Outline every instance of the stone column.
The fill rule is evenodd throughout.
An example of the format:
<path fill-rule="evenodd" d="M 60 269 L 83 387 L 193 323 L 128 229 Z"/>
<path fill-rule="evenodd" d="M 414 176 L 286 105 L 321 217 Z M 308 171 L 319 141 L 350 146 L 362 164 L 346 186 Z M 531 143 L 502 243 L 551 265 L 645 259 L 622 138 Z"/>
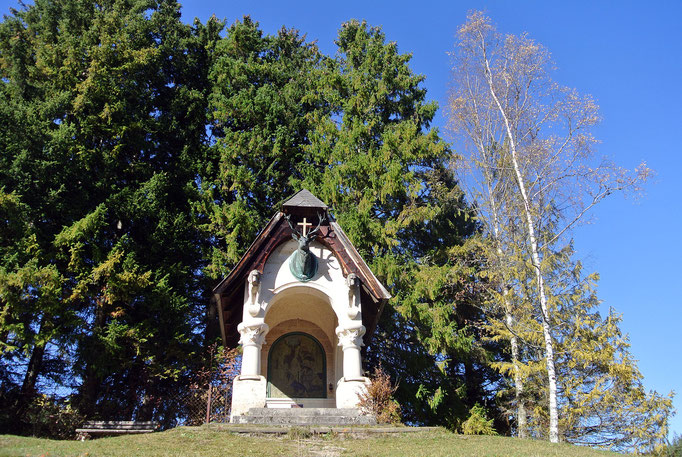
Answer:
<path fill-rule="evenodd" d="M 353 381 L 364 380 L 362 373 L 362 367 L 360 349 L 364 344 L 362 338 L 366 330 L 362 324 L 357 324 L 351 327 L 345 327 L 341 326 L 337 327 L 336 332 L 339 340 L 339 344 L 343 349 L 343 377 L 345 381 Z"/>
<path fill-rule="evenodd" d="M 241 337 L 239 342 L 243 347 L 241 374 L 240 379 L 258 379 L 261 375 L 261 368 L 260 364 L 261 358 L 261 349 L 265 340 L 265 336 L 269 329 L 268 325 L 264 323 L 258 323 L 246 324 L 242 323 L 237 327 Z"/>
<path fill-rule="evenodd" d="M 267 324 L 260 322 L 238 324 L 238 330 L 241 335 L 240 343 L 243 347 L 241 375 L 236 377 L 233 382 L 231 421 L 235 422 L 235 417 L 245 414 L 252 408 L 261 408 L 265 406 L 266 398 L 266 378 L 260 375 L 260 352 L 269 328 Z"/>
<path fill-rule="evenodd" d="M 349 324 L 337 327 L 336 332 L 339 342 L 339 346 L 343 347 L 343 376 L 337 385 L 336 396 L 336 404 L 337 408 L 357 408 L 363 395 L 366 391 L 369 380 L 362 376 L 362 367 L 360 350 L 363 343 L 362 337 L 365 333 L 366 329 L 360 322 L 352 322 Z"/>

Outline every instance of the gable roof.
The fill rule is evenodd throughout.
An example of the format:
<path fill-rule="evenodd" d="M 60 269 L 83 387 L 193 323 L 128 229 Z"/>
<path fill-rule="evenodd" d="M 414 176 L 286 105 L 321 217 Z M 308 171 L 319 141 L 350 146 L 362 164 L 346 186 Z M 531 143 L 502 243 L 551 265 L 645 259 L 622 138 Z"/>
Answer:
<path fill-rule="evenodd" d="M 391 295 L 376 277 L 357 251 L 346 234 L 336 222 L 331 220 L 327 212 L 327 206 L 311 193 L 304 189 L 296 194 L 282 205 L 282 211 L 276 213 L 257 236 L 244 255 L 233 269 L 213 290 L 214 296 L 218 302 L 221 330 L 224 345 L 229 347 L 236 346 L 238 339 L 237 326 L 241 321 L 243 309 L 243 295 L 246 280 L 250 271 L 255 270 L 262 272 L 269 256 L 276 247 L 292 238 L 292 232 L 284 216 L 308 215 L 315 212 L 324 212 L 327 218 L 321 227 L 316 240 L 332 251 L 341 265 L 345 276 L 354 272 L 361 282 L 362 323 L 366 327 L 365 344 L 368 344 L 382 310 Z"/>

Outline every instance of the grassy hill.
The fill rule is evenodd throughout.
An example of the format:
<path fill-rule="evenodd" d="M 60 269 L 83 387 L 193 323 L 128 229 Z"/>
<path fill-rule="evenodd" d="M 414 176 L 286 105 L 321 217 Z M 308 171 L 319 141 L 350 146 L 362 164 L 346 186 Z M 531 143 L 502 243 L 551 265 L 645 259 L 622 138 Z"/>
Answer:
<path fill-rule="evenodd" d="M 84 442 L 72 441 L 59 441 L 6 435 L 0 436 L 0 457 L 51 456 L 97 457 L 170 456 L 186 457 L 215 456 L 292 456 L 339 457 L 344 456 L 389 457 L 472 457 L 503 456 L 526 457 L 552 456 L 563 457 L 595 457 L 615 456 L 619 454 L 568 445 L 501 437 L 489 437 L 456 435 L 441 429 L 410 433 L 352 436 L 332 433 L 312 436 L 303 429 L 294 429 L 286 435 L 272 435 L 250 436 L 229 433 L 230 427 L 212 425 L 201 427 L 182 427 L 158 433 L 104 438 Z"/>

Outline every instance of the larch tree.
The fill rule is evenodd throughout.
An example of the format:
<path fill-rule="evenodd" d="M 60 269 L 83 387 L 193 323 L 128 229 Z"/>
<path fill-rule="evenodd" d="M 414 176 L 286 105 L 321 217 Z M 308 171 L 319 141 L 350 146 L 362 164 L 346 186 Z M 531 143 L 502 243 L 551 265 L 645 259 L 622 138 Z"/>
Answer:
<path fill-rule="evenodd" d="M 672 410 L 672 396 L 645 390 L 636 362 L 630 352 L 628 339 L 619 328 L 621 318 L 612 308 L 603 315 L 598 310 L 600 302 L 597 295 L 598 274 L 584 274 L 581 262 L 574 259 L 574 247 L 570 244 L 544 257 L 549 305 L 554 322 L 552 335 L 555 341 L 558 388 L 559 429 L 562 441 L 625 452 L 647 453 L 658 452 L 666 440 L 668 419 Z M 525 397 L 529 408 L 529 435 L 534 436 L 545 436 L 549 418 L 540 321 L 528 313 L 519 320 L 517 327 L 525 352 L 523 372 L 527 392 Z M 527 303 L 533 300 L 534 288 L 529 286 L 523 306 L 530 308 Z M 532 281 L 532 268 L 525 268 L 526 273 Z"/>
<path fill-rule="evenodd" d="M 643 378 L 631 353 L 628 338 L 619 328 L 622 318 L 611 308 L 603 317 L 598 310 L 600 302 L 596 293 L 598 274 L 584 275 L 581 262 L 574 260 L 572 246 L 568 245 L 551 257 L 553 273 L 548 277 L 552 292 L 549 300 L 557 321 L 553 334 L 557 344 L 557 360 L 561 439 L 571 443 L 609 449 L 617 452 L 658 453 L 667 441 L 668 419 L 672 411 L 672 395 L 662 395 L 654 391 L 647 392 L 642 382 Z"/>
<path fill-rule="evenodd" d="M 551 78 L 552 63 L 547 50 L 526 36 L 500 35 L 484 14 L 477 12 L 469 15 L 467 22 L 459 28 L 453 68 L 455 82 L 449 107 L 453 130 L 465 139 L 470 152 L 469 164 L 476 178 L 474 196 L 494 242 L 501 247 L 499 253 L 503 256 L 511 249 L 522 249 L 534 274 L 535 299 L 542 331 L 546 369 L 549 412 L 548 437 L 551 442 L 559 442 L 559 412 L 555 338 L 553 334 L 554 318 L 551 311 L 544 259 L 593 206 L 614 192 L 637 189 L 650 171 L 642 164 L 632 174 L 607 161 L 595 159 L 593 147 L 596 141 L 589 130 L 599 122 L 598 108 L 592 99 L 555 83 Z M 510 237 L 502 234 L 503 224 L 515 233 Z M 509 309 L 506 318 L 513 322 L 513 310 Z"/>

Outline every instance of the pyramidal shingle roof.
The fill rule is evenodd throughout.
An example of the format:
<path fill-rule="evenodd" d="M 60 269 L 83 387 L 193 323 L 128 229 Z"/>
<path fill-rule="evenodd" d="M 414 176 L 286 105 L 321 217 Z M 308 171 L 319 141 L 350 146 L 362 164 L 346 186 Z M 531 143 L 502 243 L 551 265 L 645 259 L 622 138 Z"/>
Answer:
<path fill-rule="evenodd" d="M 320 208 L 325 210 L 328 208 L 326 204 L 320 200 L 309 191 L 306 189 L 302 189 L 293 196 L 282 205 L 283 208 L 292 207 Z"/>

